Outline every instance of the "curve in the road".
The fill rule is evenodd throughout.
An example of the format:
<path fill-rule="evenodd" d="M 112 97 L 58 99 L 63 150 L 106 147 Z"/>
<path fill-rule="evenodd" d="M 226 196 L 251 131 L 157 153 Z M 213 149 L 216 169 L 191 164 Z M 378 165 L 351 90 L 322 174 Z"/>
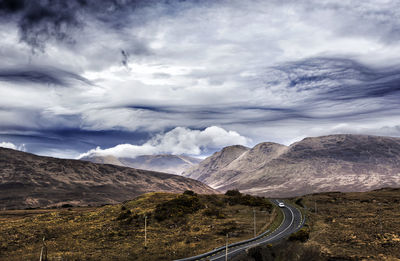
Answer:
<path fill-rule="evenodd" d="M 272 232 L 267 231 L 256 237 L 251 239 L 236 243 L 228 245 L 228 259 L 251 247 L 257 246 L 263 244 L 272 243 L 280 240 L 299 230 L 303 226 L 305 221 L 300 210 L 293 206 L 289 204 L 285 204 L 285 208 L 281 208 L 283 212 L 284 217 L 282 222 L 279 227 Z M 175 261 L 185 261 L 204 260 L 221 261 L 225 260 L 226 250 L 225 246 L 224 246 L 200 255 L 181 259 Z M 276 205 L 279 205 L 279 200 L 274 199 L 270 201 Z"/>

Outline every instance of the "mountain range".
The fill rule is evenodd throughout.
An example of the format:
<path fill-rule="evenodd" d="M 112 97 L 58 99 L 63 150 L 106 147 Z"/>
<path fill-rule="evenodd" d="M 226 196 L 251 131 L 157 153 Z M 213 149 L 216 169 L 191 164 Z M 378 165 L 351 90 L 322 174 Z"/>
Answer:
<path fill-rule="evenodd" d="M 200 193 L 209 193 L 224 192 L 231 189 L 238 189 L 244 193 L 273 197 L 289 197 L 320 192 L 337 191 L 345 192 L 358 191 L 367 191 L 384 187 L 400 187 L 400 138 L 362 135 L 330 135 L 328 136 L 306 138 L 289 146 L 270 142 L 263 142 L 252 148 L 239 145 L 226 147 L 197 164 L 199 160 L 183 156 L 169 155 L 140 156 L 134 159 L 111 157 L 93 157 L 82 160 L 71 160 L 43 157 L 15 150 L 0 148 L 0 209 L 59 206 L 63 204 L 80 205 L 97 205 L 121 202 L 132 198 L 143 193 L 154 191 L 181 192 L 188 189 Z M 172 172 L 185 170 L 181 176 L 146 170 L 145 168 Z M 134 169 L 132 165 L 142 169 Z"/>
<path fill-rule="evenodd" d="M 184 171 L 189 168 L 201 162 L 201 159 L 180 155 L 160 154 L 162 155 L 144 155 L 138 156 L 134 158 L 122 157 L 117 157 L 109 155 L 107 156 L 97 155 L 95 154 L 93 155 L 86 156 L 80 159 L 82 160 L 89 161 L 95 163 L 110 164 L 140 169 L 169 173 L 180 175 Z"/>
<path fill-rule="evenodd" d="M 173 192 L 182 192 L 186 190 L 192 190 L 198 193 L 216 193 L 213 189 L 198 181 L 180 176 L 152 171 L 141 170 L 113 165 L 99 164 L 84 161 L 60 159 L 40 156 L 5 148 L 0 148 L 0 209 L 12 209 L 34 207 L 45 207 L 58 206 L 63 204 L 80 205 L 98 205 L 116 203 L 131 199 L 143 193 L 156 191 Z"/>
<path fill-rule="evenodd" d="M 231 189 L 238 189 L 245 193 L 274 197 L 289 197 L 319 192 L 334 191 L 348 192 L 353 191 L 366 191 L 386 187 L 400 187 L 400 138 L 361 135 L 330 135 L 326 136 L 306 138 L 289 146 L 268 142 L 261 143 L 250 149 L 242 146 L 229 146 L 207 158 L 198 165 L 185 171 L 183 175 L 203 182 L 220 191 L 225 191 Z"/>

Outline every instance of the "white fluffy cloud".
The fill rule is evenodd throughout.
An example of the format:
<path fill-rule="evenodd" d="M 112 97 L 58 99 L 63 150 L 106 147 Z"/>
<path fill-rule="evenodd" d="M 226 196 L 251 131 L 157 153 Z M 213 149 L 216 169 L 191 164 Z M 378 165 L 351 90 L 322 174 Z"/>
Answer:
<path fill-rule="evenodd" d="M 18 147 L 14 144 L 9 142 L 1 142 L 0 145 L 0 147 L 12 149 L 16 150 L 17 148 Z"/>
<path fill-rule="evenodd" d="M 220 148 L 222 147 L 236 144 L 247 145 L 250 141 L 249 139 L 234 131 L 228 131 L 222 128 L 215 126 L 211 126 L 202 131 L 198 130 L 193 130 L 182 127 L 177 127 L 169 132 L 157 135 L 142 145 L 122 144 L 106 149 L 102 149 L 98 147 L 80 155 L 80 158 L 87 156 L 99 155 L 103 156 L 108 155 L 119 157 L 126 157 L 133 158 L 140 155 L 148 155 L 161 154 L 165 153 L 178 155 L 182 154 L 195 155 L 200 155 L 205 148 Z"/>
<path fill-rule="evenodd" d="M 9 142 L 0 142 L 0 147 L 5 148 L 7 148 L 17 150 L 26 151 L 25 144 L 18 145 L 18 146 L 13 143 Z"/>

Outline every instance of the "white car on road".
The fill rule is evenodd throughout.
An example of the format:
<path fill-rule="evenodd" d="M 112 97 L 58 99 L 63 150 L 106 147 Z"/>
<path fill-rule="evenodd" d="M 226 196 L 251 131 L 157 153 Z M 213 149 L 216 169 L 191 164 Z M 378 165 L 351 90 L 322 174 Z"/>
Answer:
<path fill-rule="evenodd" d="M 277 205 L 282 208 L 286 206 L 285 205 L 283 202 L 281 202 Z"/>

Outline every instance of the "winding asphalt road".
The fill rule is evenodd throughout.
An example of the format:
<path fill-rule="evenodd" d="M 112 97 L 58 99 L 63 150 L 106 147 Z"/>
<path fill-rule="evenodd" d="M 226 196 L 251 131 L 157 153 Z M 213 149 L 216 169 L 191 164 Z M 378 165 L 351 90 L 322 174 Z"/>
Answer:
<path fill-rule="evenodd" d="M 265 235 L 256 237 L 256 238 L 249 240 L 243 241 L 243 244 L 238 243 L 231 247 L 228 246 L 228 260 L 243 251 L 247 249 L 258 245 L 271 243 L 276 242 L 282 239 L 299 230 L 304 224 L 303 216 L 299 210 L 295 207 L 289 204 L 285 203 L 285 207 L 281 208 L 284 214 L 284 218 L 282 222 L 278 228 L 270 233 L 265 233 Z M 225 261 L 226 247 L 221 247 L 217 249 L 200 255 L 181 259 L 175 261 L 189 261 L 200 260 L 221 261 Z M 284 202 L 281 200 L 274 199 L 270 201 L 277 205 L 281 202 Z"/>

